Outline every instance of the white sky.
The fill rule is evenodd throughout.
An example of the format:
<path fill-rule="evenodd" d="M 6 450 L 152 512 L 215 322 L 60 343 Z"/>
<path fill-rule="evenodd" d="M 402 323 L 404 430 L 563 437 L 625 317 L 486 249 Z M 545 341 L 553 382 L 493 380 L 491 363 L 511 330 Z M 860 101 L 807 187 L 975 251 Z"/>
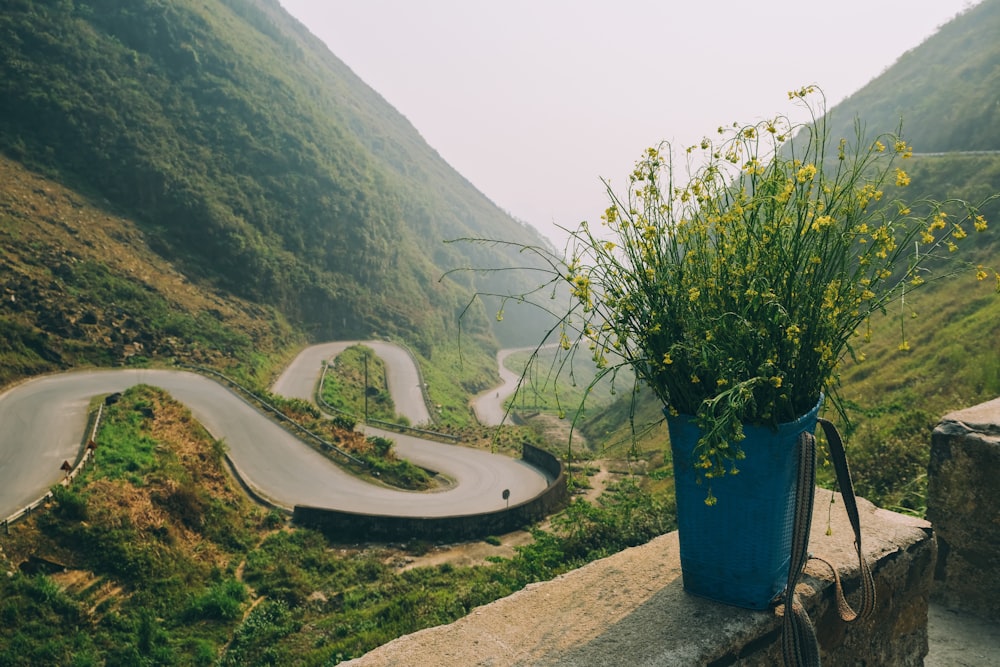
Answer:
<path fill-rule="evenodd" d="M 607 203 L 601 177 L 620 185 L 644 149 L 666 139 L 677 145 L 693 144 L 722 124 L 757 121 L 781 113 L 802 121 L 786 97 L 789 90 L 813 83 L 822 87 L 831 107 L 868 83 L 957 14 L 980 0 L 621 0 L 282 0 L 281 5 L 327 44 L 330 50 L 408 119 L 434 149 L 498 206 L 533 226 L 561 246 L 564 235 L 553 225 L 574 228 L 584 219 L 596 222 Z"/>

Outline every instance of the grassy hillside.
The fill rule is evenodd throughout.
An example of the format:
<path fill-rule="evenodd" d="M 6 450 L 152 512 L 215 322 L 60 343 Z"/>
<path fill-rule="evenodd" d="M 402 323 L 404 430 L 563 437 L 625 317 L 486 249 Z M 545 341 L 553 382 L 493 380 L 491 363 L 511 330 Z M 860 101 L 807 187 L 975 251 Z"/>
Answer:
<path fill-rule="evenodd" d="M 232 627 L 250 610 L 249 592 L 237 570 L 243 555 L 261 539 L 261 533 L 281 524 L 281 517 L 268 515 L 251 504 L 222 467 L 222 444 L 213 442 L 185 409 L 149 387 L 132 389 L 110 412 L 99 436 L 95 460 L 72 489 L 57 488 L 51 509 L 30 521 L 15 525 L 2 545 L 7 575 L 2 581 L 0 665 L 67 665 L 212 664 L 220 645 L 231 636 Z"/>
<path fill-rule="evenodd" d="M 194 363 L 228 368 L 230 372 L 250 374 L 249 380 L 264 381 L 290 350 L 305 339 L 273 308 L 198 287 L 170 263 L 150 249 L 147 235 L 131 220 L 110 213 L 76 192 L 31 172 L 0 155 L 0 241 L 3 249 L 0 262 L 0 385 L 22 377 L 83 365 L 114 365 L 144 363 L 153 358 L 172 358 Z"/>
<path fill-rule="evenodd" d="M 1000 150 L 1000 65 L 996 35 L 1000 33 L 1000 1 L 984 0 L 943 26 L 923 43 L 900 56 L 896 62 L 868 84 L 838 105 L 833 111 L 834 133 L 838 136 L 852 136 L 851 127 L 855 116 L 859 116 L 870 130 L 895 128 L 902 117 L 904 133 L 917 152 L 936 152 Z"/>
<path fill-rule="evenodd" d="M 446 271 L 459 266 L 508 265 L 516 261 L 496 248 L 443 243 L 457 237 L 494 235 L 539 244 L 542 238 L 500 211 L 442 160 L 403 118 L 272 0 L 137 2 L 13 0 L 0 18 L 0 150 L 9 158 L 74 191 L 77 199 L 133 224 L 146 247 L 205 292 L 272 309 L 315 340 L 377 335 L 404 339 L 428 357 L 442 340 L 456 337 L 456 317 L 468 301 L 478 276 L 466 273 L 439 280 Z M 475 309 L 464 322 L 470 343 L 493 346 L 493 320 L 486 309 Z"/>

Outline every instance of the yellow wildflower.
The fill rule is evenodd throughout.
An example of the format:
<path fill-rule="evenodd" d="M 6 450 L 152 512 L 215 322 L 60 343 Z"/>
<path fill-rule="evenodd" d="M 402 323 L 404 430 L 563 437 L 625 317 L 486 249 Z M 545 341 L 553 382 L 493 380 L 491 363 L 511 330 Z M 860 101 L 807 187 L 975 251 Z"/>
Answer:
<path fill-rule="evenodd" d="M 828 227 L 832 225 L 834 221 L 832 217 L 828 215 L 824 215 L 815 219 L 811 227 L 814 232 L 819 232 Z"/>
<path fill-rule="evenodd" d="M 782 190 L 776 197 L 778 202 L 784 204 L 789 200 L 794 189 L 794 181 L 791 179 L 787 179 L 785 186 Z"/>
<path fill-rule="evenodd" d="M 910 177 L 901 169 L 897 168 L 896 171 L 896 180 L 895 182 L 897 187 L 905 187 L 909 185 L 911 181 Z"/>
<path fill-rule="evenodd" d="M 801 184 L 813 179 L 818 169 L 812 163 L 799 168 L 797 175 L 797 181 Z"/>

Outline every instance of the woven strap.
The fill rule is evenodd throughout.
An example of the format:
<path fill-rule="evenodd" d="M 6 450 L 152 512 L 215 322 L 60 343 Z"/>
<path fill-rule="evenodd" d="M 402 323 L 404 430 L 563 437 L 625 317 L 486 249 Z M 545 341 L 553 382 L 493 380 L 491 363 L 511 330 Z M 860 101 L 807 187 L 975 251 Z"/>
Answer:
<path fill-rule="evenodd" d="M 820 418 L 818 422 L 822 427 L 826 436 L 844 504 L 854 532 L 856 550 L 860 567 L 861 591 L 860 608 L 856 611 L 851 608 L 844 595 L 837 569 L 827 561 L 817 558 L 813 558 L 825 563 L 831 570 L 835 579 L 838 610 L 840 616 L 846 623 L 869 617 L 874 610 L 876 599 L 876 593 L 872 571 L 863 554 L 860 519 L 851 476 L 842 439 L 834 424 L 828 420 Z"/>
<path fill-rule="evenodd" d="M 796 584 L 809 557 L 808 548 L 815 491 L 815 439 L 811 433 L 804 432 L 798 438 L 798 471 L 797 475 L 791 559 L 785 593 L 782 633 L 782 648 L 784 661 L 787 667 L 816 667 L 820 665 L 819 649 L 814 626 L 795 592 Z"/>
<path fill-rule="evenodd" d="M 846 600 L 838 570 L 827 561 L 808 555 L 808 547 L 815 490 L 815 437 L 810 433 L 803 433 L 798 440 L 799 456 L 791 560 L 785 595 L 785 607 L 782 632 L 782 648 L 784 661 L 787 667 L 820 667 L 819 649 L 814 626 L 795 592 L 795 587 L 807 561 L 811 558 L 825 562 L 833 573 L 839 615 L 844 622 L 852 622 L 869 616 L 875 608 L 875 590 L 873 576 L 862 550 L 860 519 L 843 442 L 835 426 L 827 420 L 820 418 L 819 422 L 826 435 L 845 507 L 853 528 L 861 575 L 861 605 L 858 611 L 853 610 Z"/>

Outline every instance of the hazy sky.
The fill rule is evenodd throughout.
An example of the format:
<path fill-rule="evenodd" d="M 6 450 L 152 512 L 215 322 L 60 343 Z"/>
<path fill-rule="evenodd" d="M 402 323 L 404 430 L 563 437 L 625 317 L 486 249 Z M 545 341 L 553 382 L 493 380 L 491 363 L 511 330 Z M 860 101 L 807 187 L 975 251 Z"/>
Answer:
<path fill-rule="evenodd" d="M 280 0 L 282 6 L 325 42 L 330 50 L 408 119 L 434 149 L 497 205 L 561 243 L 563 236 L 553 225 L 574 228 L 584 219 L 596 222 L 607 203 L 602 177 L 620 186 L 643 149 L 667 139 L 677 145 L 694 143 L 723 123 L 756 121 L 782 112 L 800 121 L 786 91 L 813 83 L 824 88 L 830 107 L 861 88 L 956 15 L 980 0 L 633 0 Z"/>

